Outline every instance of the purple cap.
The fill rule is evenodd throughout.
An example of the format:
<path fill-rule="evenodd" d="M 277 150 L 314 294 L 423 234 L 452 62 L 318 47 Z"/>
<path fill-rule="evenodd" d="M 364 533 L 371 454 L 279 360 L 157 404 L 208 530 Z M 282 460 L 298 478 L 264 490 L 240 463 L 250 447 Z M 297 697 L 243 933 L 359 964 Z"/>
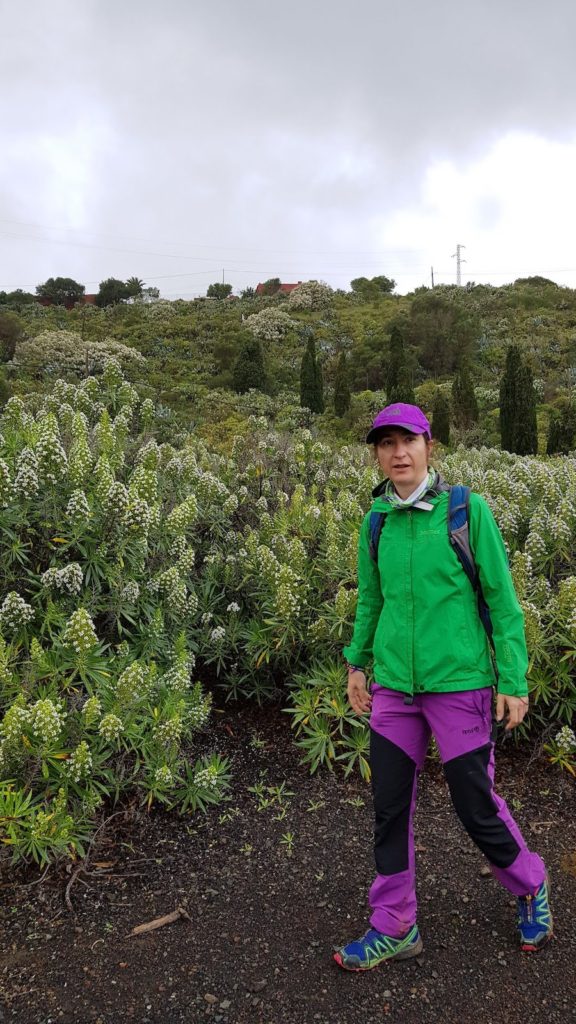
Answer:
<path fill-rule="evenodd" d="M 431 428 L 428 420 L 420 408 L 414 405 L 403 403 L 396 403 L 386 407 L 378 413 L 366 438 L 366 443 L 375 443 L 383 428 L 390 427 L 401 428 L 417 434 L 425 434 L 431 439 Z"/>

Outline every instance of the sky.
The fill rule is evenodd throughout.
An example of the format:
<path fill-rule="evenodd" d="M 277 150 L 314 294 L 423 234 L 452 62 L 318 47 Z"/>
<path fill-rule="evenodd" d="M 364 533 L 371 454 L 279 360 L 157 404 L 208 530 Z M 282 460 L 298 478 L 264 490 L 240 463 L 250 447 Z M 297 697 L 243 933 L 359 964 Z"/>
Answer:
<path fill-rule="evenodd" d="M 205 294 L 208 284 L 224 279 L 237 291 L 275 276 L 285 282 L 318 279 L 344 289 L 354 277 L 384 274 L 396 280 L 399 293 L 434 282 L 456 283 L 456 247 L 460 244 L 462 281 L 504 283 L 536 273 L 576 288 L 576 4 L 571 0 L 434 0 L 295 0 L 283 6 L 261 0 L 54 0 L 0 1 L 0 290 L 33 290 L 50 276 L 72 277 L 94 293 L 103 278 L 138 276 L 168 299 Z"/>

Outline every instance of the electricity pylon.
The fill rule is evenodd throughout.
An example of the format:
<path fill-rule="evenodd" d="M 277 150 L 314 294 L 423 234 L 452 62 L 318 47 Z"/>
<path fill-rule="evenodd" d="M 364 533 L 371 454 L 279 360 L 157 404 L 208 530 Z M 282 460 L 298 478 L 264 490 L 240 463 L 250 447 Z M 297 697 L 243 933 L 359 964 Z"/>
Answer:
<path fill-rule="evenodd" d="M 456 258 L 457 264 L 456 262 L 457 270 L 456 275 L 457 279 L 456 282 L 459 287 L 461 286 L 461 264 L 467 261 L 461 257 L 461 250 L 467 246 L 458 243 L 456 249 L 456 253 L 452 254 L 452 258 Z"/>

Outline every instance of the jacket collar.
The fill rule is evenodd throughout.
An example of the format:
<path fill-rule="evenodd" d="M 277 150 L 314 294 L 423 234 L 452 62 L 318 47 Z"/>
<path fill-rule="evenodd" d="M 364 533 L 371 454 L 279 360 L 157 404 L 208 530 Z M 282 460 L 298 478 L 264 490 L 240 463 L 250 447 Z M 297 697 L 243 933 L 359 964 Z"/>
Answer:
<path fill-rule="evenodd" d="M 449 490 L 449 485 L 440 474 L 436 472 L 434 481 L 431 487 L 421 496 L 421 500 L 429 496 L 436 496 Z M 384 493 L 388 479 L 386 478 L 375 487 L 372 491 L 372 497 L 381 499 L 386 502 L 389 502 Z"/>

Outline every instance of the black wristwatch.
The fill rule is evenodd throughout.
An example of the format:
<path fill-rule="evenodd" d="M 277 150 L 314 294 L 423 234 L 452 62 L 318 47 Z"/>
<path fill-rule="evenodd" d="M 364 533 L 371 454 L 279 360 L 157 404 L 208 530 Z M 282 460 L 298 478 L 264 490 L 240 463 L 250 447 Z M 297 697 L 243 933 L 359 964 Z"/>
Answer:
<path fill-rule="evenodd" d="M 357 666 L 352 664 L 346 661 L 346 665 L 349 673 L 351 672 L 360 671 L 364 673 L 365 672 L 365 668 L 361 666 Z"/>

